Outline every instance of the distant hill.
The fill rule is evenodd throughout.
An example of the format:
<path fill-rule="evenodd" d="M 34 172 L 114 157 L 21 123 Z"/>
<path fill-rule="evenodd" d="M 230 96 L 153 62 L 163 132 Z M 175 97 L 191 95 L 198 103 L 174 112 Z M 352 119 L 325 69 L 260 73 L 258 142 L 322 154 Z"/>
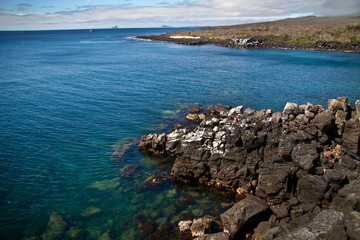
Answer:
<path fill-rule="evenodd" d="M 282 20 L 267 22 L 215 27 L 208 27 L 198 31 L 189 31 L 181 33 L 174 33 L 174 35 L 182 35 L 198 37 L 205 39 L 220 39 L 243 38 L 261 38 L 278 42 L 297 44 L 301 44 L 314 43 L 318 41 L 337 41 L 343 43 L 356 42 L 360 42 L 360 15 L 356 16 L 340 17 L 318 17 L 312 16 L 297 18 L 290 18 Z"/>

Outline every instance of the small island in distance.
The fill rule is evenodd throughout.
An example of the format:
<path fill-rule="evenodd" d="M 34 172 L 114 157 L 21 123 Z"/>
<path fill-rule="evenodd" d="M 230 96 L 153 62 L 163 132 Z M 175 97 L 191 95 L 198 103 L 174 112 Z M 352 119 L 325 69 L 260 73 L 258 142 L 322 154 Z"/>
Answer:
<path fill-rule="evenodd" d="M 355 52 L 360 52 L 360 15 L 355 16 L 335 17 L 320 17 L 310 16 L 298 18 L 290 18 L 276 21 L 216 27 L 206 27 L 201 30 L 196 31 L 192 30 L 178 33 L 170 33 L 161 35 L 143 36 L 137 38 L 161 41 L 173 42 L 178 44 L 193 45 L 199 45 L 210 44 L 236 48 L 278 48 L 301 49 L 329 50 Z"/>

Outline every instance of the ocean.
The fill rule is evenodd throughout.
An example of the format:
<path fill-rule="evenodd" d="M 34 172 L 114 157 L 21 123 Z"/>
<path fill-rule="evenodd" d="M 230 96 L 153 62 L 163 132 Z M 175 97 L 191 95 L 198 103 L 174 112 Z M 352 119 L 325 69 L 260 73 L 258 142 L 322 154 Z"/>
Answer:
<path fill-rule="evenodd" d="M 74 239 L 141 239 L 141 224 L 150 221 L 157 230 L 170 223 L 174 224 L 186 217 L 197 218 L 207 215 L 216 217 L 233 203 L 233 199 L 213 189 L 200 186 L 175 183 L 168 181 L 158 186 L 150 186 L 144 182 L 155 174 L 171 172 L 171 160 L 146 156 L 138 151 L 136 144 L 143 134 L 169 132 L 178 123 L 185 123 L 184 117 L 188 109 L 198 106 L 224 104 L 260 110 L 270 108 L 274 111 L 281 111 L 287 102 L 320 104 L 326 107 L 328 99 L 348 95 L 351 105 L 360 97 L 360 54 L 303 50 L 269 49 L 233 49 L 215 46 L 187 46 L 168 43 L 137 40 L 131 37 L 187 30 L 179 29 L 154 28 L 150 29 L 130 29 L 0 32 L 0 239 L 24 239 L 32 237 L 51 238 L 50 229 L 55 224 L 48 219 L 64 223 L 63 238 Z"/>

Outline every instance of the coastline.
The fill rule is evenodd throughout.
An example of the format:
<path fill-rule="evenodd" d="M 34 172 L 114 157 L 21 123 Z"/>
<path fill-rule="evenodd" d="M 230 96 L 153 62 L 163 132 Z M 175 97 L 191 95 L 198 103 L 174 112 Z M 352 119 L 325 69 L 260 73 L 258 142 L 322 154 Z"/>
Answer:
<path fill-rule="evenodd" d="M 360 235 L 359 229 L 355 227 L 360 225 L 359 215 L 360 192 L 358 187 L 360 183 L 360 149 L 360 100 L 356 101 L 355 106 L 351 106 L 345 96 L 337 99 L 330 99 L 326 110 L 320 105 L 287 103 L 283 111 L 274 113 L 270 109 L 258 111 L 249 108 L 244 110 L 243 106 L 232 108 L 230 106 L 218 105 L 204 114 L 201 109 L 193 109 L 187 117 L 188 120 L 195 121 L 200 124 L 193 130 L 181 128 L 167 134 L 150 134 L 142 137 L 138 148 L 146 154 L 171 157 L 174 161 L 171 174 L 173 181 L 200 184 L 234 192 L 238 201 L 228 210 L 220 215 L 222 230 L 212 230 L 211 225 L 212 219 L 203 218 L 179 222 L 179 232 L 190 233 L 199 239 L 306 239 L 310 236 L 316 239 L 320 230 L 322 239 L 345 239 Z M 196 229 L 202 229 L 201 234 Z"/>
<path fill-rule="evenodd" d="M 347 43 L 343 43 L 336 41 L 318 41 L 315 43 L 311 43 L 297 44 L 293 43 L 279 42 L 262 38 L 242 38 L 220 39 L 212 39 L 200 37 L 182 37 L 178 36 L 175 38 L 168 34 L 159 35 L 139 36 L 134 38 L 138 39 L 156 41 L 173 43 L 183 45 L 211 45 L 234 48 L 251 49 L 290 49 L 309 50 L 330 51 L 334 51 L 356 53 L 360 53 L 360 42 Z"/>

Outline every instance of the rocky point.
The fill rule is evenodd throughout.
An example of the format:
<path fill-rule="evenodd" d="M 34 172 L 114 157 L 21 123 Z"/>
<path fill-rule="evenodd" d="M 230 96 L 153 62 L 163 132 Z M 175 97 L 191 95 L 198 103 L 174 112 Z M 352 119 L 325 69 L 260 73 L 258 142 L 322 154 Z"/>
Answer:
<path fill-rule="evenodd" d="M 360 127 L 360 100 L 356 102 L 354 108 L 345 96 L 335 99 L 330 99 L 326 111 L 321 105 L 287 103 L 283 111 L 274 113 L 270 109 L 258 111 L 240 106 L 233 108 L 229 106 L 217 105 L 207 113 L 206 118 L 202 115 L 198 126 L 194 130 L 182 128 L 167 134 L 150 134 L 141 138 L 139 148 L 143 153 L 174 157 L 174 162 L 171 173 L 173 181 L 177 181 L 197 183 L 232 191 L 237 194 L 238 203 L 221 215 L 224 232 L 201 235 L 199 239 L 239 239 L 247 238 L 258 239 L 359 239 L 360 233 L 359 227 L 360 195 L 360 159 L 359 155 Z M 192 112 L 192 118 L 199 119 L 195 116 L 201 110 Z"/>

